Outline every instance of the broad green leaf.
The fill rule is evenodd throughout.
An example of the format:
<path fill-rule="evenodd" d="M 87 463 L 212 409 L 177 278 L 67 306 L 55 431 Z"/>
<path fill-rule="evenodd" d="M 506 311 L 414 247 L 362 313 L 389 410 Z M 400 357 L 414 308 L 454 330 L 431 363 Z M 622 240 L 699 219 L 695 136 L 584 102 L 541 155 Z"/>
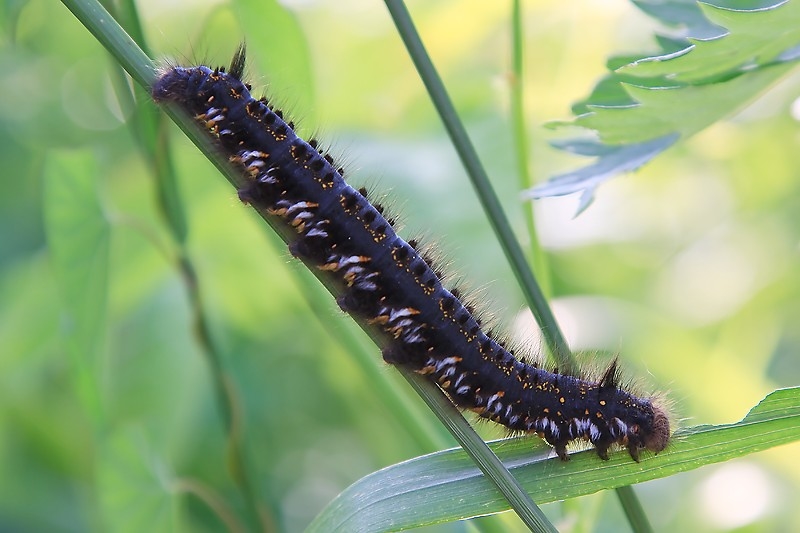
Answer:
<path fill-rule="evenodd" d="M 76 386 L 82 397 L 86 408 L 91 410 L 97 418 L 100 413 L 100 405 L 96 389 L 96 376 L 101 374 L 94 364 L 94 357 L 99 347 L 103 332 L 107 303 L 109 244 L 109 225 L 99 204 L 96 180 L 99 172 L 90 152 L 54 153 L 47 158 L 45 169 L 44 211 L 46 234 L 56 281 L 61 297 L 65 346 L 72 360 L 76 374 Z"/>
<path fill-rule="evenodd" d="M 774 391 L 752 409 L 742 421 L 733 424 L 696 426 L 677 431 L 668 449 L 657 456 L 648 456 L 636 464 L 623 452 L 614 453 L 609 461 L 600 461 L 592 449 L 573 454 L 570 462 L 564 463 L 552 456 L 549 448 L 536 438 L 517 438 L 493 442 L 491 446 L 538 504 L 576 497 L 664 477 L 800 440 L 800 387 Z M 348 488 L 326 507 L 307 531 L 393 531 L 505 511 L 509 506 L 460 449 L 452 449 L 417 458 L 386 468 L 363 478 Z"/>
<path fill-rule="evenodd" d="M 592 133 L 589 139 L 570 140 L 554 145 L 559 148 L 578 142 L 593 142 L 607 150 L 596 150 L 597 162 L 575 171 L 559 175 L 525 193 L 530 198 L 562 195 L 583 191 L 580 210 L 588 205 L 597 184 L 615 175 L 641 166 L 680 139 L 685 139 L 739 109 L 768 88 L 795 66 L 800 54 L 800 2 L 727 2 L 733 6 L 689 3 L 684 0 L 673 0 L 659 3 L 637 2 L 639 7 L 669 25 L 681 24 L 688 29 L 688 39 L 660 38 L 661 52 L 636 59 L 630 57 L 609 59 L 610 74 L 600 81 L 589 97 L 574 106 L 575 118 L 571 121 L 560 121 L 549 124 L 555 129 L 578 126 Z M 644 144 L 659 139 L 673 139 L 653 149 L 653 145 Z"/>

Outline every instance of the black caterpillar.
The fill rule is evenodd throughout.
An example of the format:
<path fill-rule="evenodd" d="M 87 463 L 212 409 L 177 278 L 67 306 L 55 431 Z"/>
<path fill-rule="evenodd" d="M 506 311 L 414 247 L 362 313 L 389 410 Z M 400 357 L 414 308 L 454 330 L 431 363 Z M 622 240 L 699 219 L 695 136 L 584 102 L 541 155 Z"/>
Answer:
<path fill-rule="evenodd" d="M 651 399 L 637 397 L 619 388 L 616 362 L 596 381 L 551 372 L 521 361 L 481 329 L 480 323 L 460 300 L 458 294 L 443 287 L 439 276 L 415 248 L 417 243 L 402 240 L 382 213 L 384 209 L 367 201 L 365 191 L 349 187 L 329 155 L 323 153 L 314 139 L 306 143 L 267 101 L 250 96 L 250 86 L 242 82 L 245 62 L 244 46 L 239 48 L 227 72 L 222 68 L 172 66 L 163 70 L 151 90 L 155 102 L 174 101 L 199 121 L 213 135 L 232 163 L 241 167 L 249 184 L 238 191 L 242 201 L 272 216 L 290 230 L 289 250 L 332 286 L 341 309 L 380 333 L 385 362 L 407 367 L 437 383 L 459 407 L 473 411 L 512 430 L 537 434 L 553 446 L 561 460 L 568 460 L 567 445 L 574 440 L 591 441 L 601 459 L 608 459 L 608 449 L 615 444 L 627 447 L 631 457 L 638 462 L 640 450 L 663 451 L 671 437 L 668 416 Z"/>

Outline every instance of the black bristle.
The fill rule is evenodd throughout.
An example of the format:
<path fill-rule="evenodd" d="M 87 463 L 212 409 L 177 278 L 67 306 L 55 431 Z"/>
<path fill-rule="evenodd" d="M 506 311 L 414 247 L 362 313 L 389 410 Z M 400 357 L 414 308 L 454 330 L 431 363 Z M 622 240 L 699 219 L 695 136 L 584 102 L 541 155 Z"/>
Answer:
<path fill-rule="evenodd" d="M 244 74 L 246 59 L 246 45 L 243 41 L 239 46 L 234 54 L 229 67 L 229 75 L 242 81 Z"/>

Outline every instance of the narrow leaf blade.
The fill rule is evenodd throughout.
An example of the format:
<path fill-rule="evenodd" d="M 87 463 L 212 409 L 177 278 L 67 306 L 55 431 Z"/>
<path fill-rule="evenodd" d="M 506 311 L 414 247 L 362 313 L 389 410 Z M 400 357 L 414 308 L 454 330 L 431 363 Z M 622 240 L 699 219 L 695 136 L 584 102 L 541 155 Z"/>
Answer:
<path fill-rule="evenodd" d="M 800 440 L 800 387 L 774 391 L 752 409 L 742 421 L 732 424 L 712 426 L 699 426 L 678 430 L 667 450 L 656 456 L 651 455 L 636 464 L 624 453 L 613 453 L 610 461 L 600 461 L 592 450 L 575 453 L 567 464 L 554 457 L 549 448 L 536 438 L 516 438 L 493 442 L 491 446 L 536 502 L 545 503 L 575 497 L 664 477 Z M 509 506 L 460 449 L 452 449 L 413 459 L 381 470 L 363 478 L 341 493 L 310 525 L 308 532 L 340 530 L 395 531 L 505 511 Z"/>

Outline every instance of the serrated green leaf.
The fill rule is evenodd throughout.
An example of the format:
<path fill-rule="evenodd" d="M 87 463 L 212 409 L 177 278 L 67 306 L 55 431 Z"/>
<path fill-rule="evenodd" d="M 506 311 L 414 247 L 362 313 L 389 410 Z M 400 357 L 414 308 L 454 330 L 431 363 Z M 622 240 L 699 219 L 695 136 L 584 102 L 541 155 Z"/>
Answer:
<path fill-rule="evenodd" d="M 624 90 L 639 104 L 627 107 L 589 106 L 590 112 L 575 119 L 574 125 L 597 131 L 604 144 L 614 146 L 638 143 L 669 135 L 678 135 L 684 139 L 694 134 L 728 114 L 764 90 L 785 74 L 793 65 L 784 63 L 758 69 L 735 77 L 722 83 L 663 88 L 651 88 L 624 84 Z"/>
<path fill-rule="evenodd" d="M 689 5 L 685 0 L 673 0 L 665 2 L 636 2 L 639 7 L 668 25 L 682 25 L 688 28 L 689 39 L 660 38 L 661 52 L 631 61 L 629 57 L 609 59 L 609 68 L 615 69 L 597 85 L 589 97 L 573 106 L 574 120 L 550 123 L 555 128 L 578 126 L 592 131 L 602 144 L 612 148 L 593 164 L 575 171 L 555 176 L 546 182 L 525 192 L 525 197 L 534 198 L 582 192 L 581 209 L 590 203 L 595 187 L 616 174 L 641 166 L 671 145 L 666 143 L 658 150 L 652 150 L 642 159 L 641 143 L 664 138 L 686 139 L 737 110 L 761 93 L 795 66 L 800 54 L 800 1 L 721 2 Z M 716 35 L 714 28 L 725 28 Z"/>
<path fill-rule="evenodd" d="M 725 29 L 715 25 L 704 16 L 697 0 L 674 0 L 665 2 L 657 0 L 634 0 L 633 3 L 641 10 L 665 24 L 685 27 L 688 35 L 698 39 L 709 39 L 721 36 L 725 33 Z"/>
<path fill-rule="evenodd" d="M 597 141 L 577 139 L 562 142 L 556 145 L 561 149 L 582 155 L 598 157 L 595 163 L 572 172 L 559 175 L 535 189 L 523 193 L 523 198 L 535 198 L 545 196 L 560 196 L 583 190 L 576 213 L 579 214 L 591 204 L 595 189 L 602 183 L 622 172 L 633 171 L 673 144 L 679 138 L 675 133 L 648 141 L 620 146 L 609 146 Z"/>
<path fill-rule="evenodd" d="M 690 38 L 691 49 L 677 57 L 671 55 L 647 57 L 622 68 L 617 72 L 645 78 L 665 76 L 687 83 L 697 84 L 720 78 L 730 77 L 738 72 L 780 61 L 781 53 L 796 46 L 800 41 L 800 2 L 777 2 L 774 6 L 753 11 L 743 11 L 728 9 L 707 4 L 699 4 L 702 11 L 709 21 L 727 30 L 723 36 L 709 40 Z"/>
<path fill-rule="evenodd" d="M 614 453 L 609 461 L 600 461 L 592 449 L 573 454 L 567 464 L 552 456 L 551 449 L 537 439 L 517 438 L 494 442 L 490 445 L 536 502 L 542 503 L 571 498 L 664 477 L 800 440 L 800 387 L 774 391 L 752 409 L 742 421 L 733 424 L 691 427 L 676 432 L 668 449 L 657 456 L 650 455 L 636 464 L 624 453 Z M 413 459 L 381 470 L 363 478 L 348 488 L 326 507 L 308 528 L 307 532 L 340 531 L 395 531 L 504 511 L 509 506 L 460 449 L 452 449 Z"/>

